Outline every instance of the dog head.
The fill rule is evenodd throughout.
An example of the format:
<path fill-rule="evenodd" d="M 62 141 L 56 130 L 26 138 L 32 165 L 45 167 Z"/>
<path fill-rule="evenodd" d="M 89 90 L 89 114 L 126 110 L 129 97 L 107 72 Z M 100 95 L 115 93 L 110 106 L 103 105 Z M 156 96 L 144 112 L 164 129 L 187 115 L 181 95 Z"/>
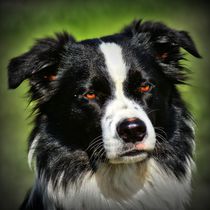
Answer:
<path fill-rule="evenodd" d="M 160 145 L 167 140 L 156 133 L 158 128 L 168 135 L 173 131 L 174 124 L 171 120 L 175 115 L 174 103 L 179 107 L 179 94 L 176 88 L 176 84 L 183 84 L 186 78 L 179 61 L 184 57 L 180 51 L 181 47 L 196 57 L 200 56 L 190 36 L 184 31 L 179 31 L 169 28 L 161 23 L 146 22 L 142 23 L 136 21 L 126 28 L 120 33 L 105 37 L 77 42 L 73 37 L 65 33 L 59 34 L 54 38 L 47 38 L 39 40 L 28 52 L 11 60 L 9 67 L 9 88 L 17 88 L 23 80 L 29 79 L 32 100 L 36 101 L 38 113 L 37 119 L 42 126 L 37 129 L 41 129 L 60 144 L 72 150 L 78 150 L 86 151 L 92 161 L 96 161 L 107 159 L 112 163 L 127 163 L 143 161 L 153 153 L 158 141 Z"/>

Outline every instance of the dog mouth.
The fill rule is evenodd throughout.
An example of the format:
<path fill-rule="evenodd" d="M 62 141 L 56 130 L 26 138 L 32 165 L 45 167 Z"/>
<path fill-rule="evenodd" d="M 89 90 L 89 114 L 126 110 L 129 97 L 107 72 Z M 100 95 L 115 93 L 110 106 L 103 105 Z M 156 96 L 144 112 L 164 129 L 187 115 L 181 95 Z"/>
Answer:
<path fill-rule="evenodd" d="M 131 149 L 131 150 L 124 151 L 119 154 L 119 157 L 134 157 L 145 153 L 149 153 L 148 152 L 140 150 L 135 149 Z"/>
<path fill-rule="evenodd" d="M 117 157 L 110 159 L 109 160 L 110 162 L 114 164 L 125 163 L 132 163 L 141 162 L 146 160 L 149 159 L 151 152 L 146 150 L 141 150 L 134 148 L 130 149 L 129 149 L 121 151 L 117 156 Z"/>

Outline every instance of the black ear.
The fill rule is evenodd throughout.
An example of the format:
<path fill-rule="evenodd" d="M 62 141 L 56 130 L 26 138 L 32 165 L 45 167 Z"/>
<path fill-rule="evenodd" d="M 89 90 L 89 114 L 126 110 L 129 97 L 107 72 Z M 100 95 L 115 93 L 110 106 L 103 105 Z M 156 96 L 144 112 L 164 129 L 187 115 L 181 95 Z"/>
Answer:
<path fill-rule="evenodd" d="M 174 31 L 174 37 L 175 35 L 174 39 L 180 47 L 184 48 L 184 49 L 192 55 L 198 58 L 201 58 L 201 55 L 199 54 L 197 49 L 192 39 L 186 31 Z"/>
<path fill-rule="evenodd" d="M 46 38 L 38 40 L 34 46 L 27 52 L 19 56 L 12 59 L 11 60 L 8 66 L 8 82 L 9 88 L 15 88 L 19 86 L 23 80 L 28 78 L 32 78 L 37 75 L 41 76 L 43 80 L 48 81 L 55 80 L 60 59 L 60 55 L 65 43 L 74 41 L 73 37 L 64 32 L 64 33 L 60 34 L 56 34 L 56 38 Z"/>
<path fill-rule="evenodd" d="M 154 49 L 155 55 L 157 59 L 161 60 L 163 62 L 167 62 L 174 59 L 178 61 L 181 57 L 179 51 L 181 47 L 194 56 L 198 58 L 202 58 L 201 57 L 192 39 L 187 32 L 183 31 L 174 30 L 159 22 L 152 22 L 148 21 L 143 23 L 140 22 L 142 21 L 134 21 L 132 24 L 124 29 L 124 33 L 128 35 L 133 36 L 137 34 L 146 34 L 149 38 L 149 40 Z"/>

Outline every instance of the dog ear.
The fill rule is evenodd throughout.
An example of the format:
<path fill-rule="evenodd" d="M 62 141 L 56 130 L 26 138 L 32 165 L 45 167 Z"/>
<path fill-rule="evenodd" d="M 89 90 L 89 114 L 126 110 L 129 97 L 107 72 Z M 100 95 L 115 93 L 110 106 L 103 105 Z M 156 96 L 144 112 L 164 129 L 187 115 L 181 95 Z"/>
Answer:
<path fill-rule="evenodd" d="M 124 33 L 125 33 L 132 36 L 142 34 L 146 34 L 148 38 L 149 36 L 149 41 L 154 50 L 154 55 L 160 62 L 169 63 L 170 61 L 174 62 L 179 60 L 183 57 L 180 54 L 180 48 L 184 49 L 192 55 L 198 58 L 202 58 L 201 57 L 192 39 L 187 32 L 183 31 L 179 31 L 172 29 L 161 23 L 157 22 L 152 22 L 148 21 L 143 23 L 140 22 L 142 21 L 134 21 L 132 24 L 124 29 Z"/>
<path fill-rule="evenodd" d="M 46 38 L 38 40 L 34 46 L 27 52 L 19 56 L 12 59 L 11 60 L 8 66 L 8 86 L 13 89 L 19 86 L 22 82 L 24 80 L 29 78 L 31 83 L 33 83 L 37 81 L 46 83 L 50 83 L 51 81 L 56 80 L 57 70 L 58 72 L 58 67 L 61 55 L 61 52 L 66 42 L 74 41 L 73 37 L 68 34 L 64 32 L 64 33 L 60 34 L 56 34 L 56 38 Z"/>

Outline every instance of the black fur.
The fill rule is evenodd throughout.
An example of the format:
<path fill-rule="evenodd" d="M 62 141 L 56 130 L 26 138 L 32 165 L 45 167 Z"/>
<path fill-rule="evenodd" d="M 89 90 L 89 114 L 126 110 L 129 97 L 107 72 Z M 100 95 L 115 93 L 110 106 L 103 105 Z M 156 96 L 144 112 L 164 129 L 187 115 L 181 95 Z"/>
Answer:
<path fill-rule="evenodd" d="M 114 42 L 122 47 L 125 61 L 130 65 L 130 71 L 124 85 L 124 89 L 126 96 L 140 103 L 149 116 L 154 127 L 161 127 L 163 131 L 157 130 L 157 141 L 155 149 L 151 154 L 163 167 L 167 171 L 172 171 L 179 180 L 187 174 L 185 164 L 188 157 L 192 157 L 193 134 L 192 129 L 186 122 L 191 120 L 191 116 L 186 107 L 175 85 L 185 83 L 186 79 L 185 69 L 179 64 L 183 57 L 180 48 L 184 49 L 194 56 L 199 58 L 200 56 L 191 38 L 187 32 L 174 30 L 161 23 L 135 21 L 119 33 L 105 37 L 78 42 L 71 36 L 66 33 L 59 34 L 54 38 L 45 38 L 37 41 L 35 45 L 26 53 L 11 60 L 8 67 L 9 88 L 17 88 L 23 80 L 29 79 L 31 100 L 36 101 L 36 108 L 35 126 L 29 141 L 29 149 L 37 134 L 40 138 L 35 150 L 34 157 L 36 161 L 37 179 L 42 178 L 43 172 L 46 180 L 51 179 L 55 187 L 59 178 L 63 172 L 62 186 L 66 187 L 69 182 L 73 183 L 89 171 L 96 172 L 101 162 L 107 161 L 105 153 L 100 159 L 95 152 L 93 156 L 93 149 L 86 149 L 93 139 L 101 135 L 101 129 L 100 120 L 103 114 L 106 102 L 113 97 L 111 80 L 106 74 L 104 60 L 97 46 L 102 42 Z M 20 210 L 44 210 L 44 202 L 43 191 L 37 191 L 29 193 Z M 140 96 L 135 91 L 141 80 L 153 81 L 155 87 L 149 95 Z M 92 102 L 87 101 L 83 96 L 90 88 L 98 93 L 97 99 Z M 60 205 L 55 209 L 61 209 Z"/>

